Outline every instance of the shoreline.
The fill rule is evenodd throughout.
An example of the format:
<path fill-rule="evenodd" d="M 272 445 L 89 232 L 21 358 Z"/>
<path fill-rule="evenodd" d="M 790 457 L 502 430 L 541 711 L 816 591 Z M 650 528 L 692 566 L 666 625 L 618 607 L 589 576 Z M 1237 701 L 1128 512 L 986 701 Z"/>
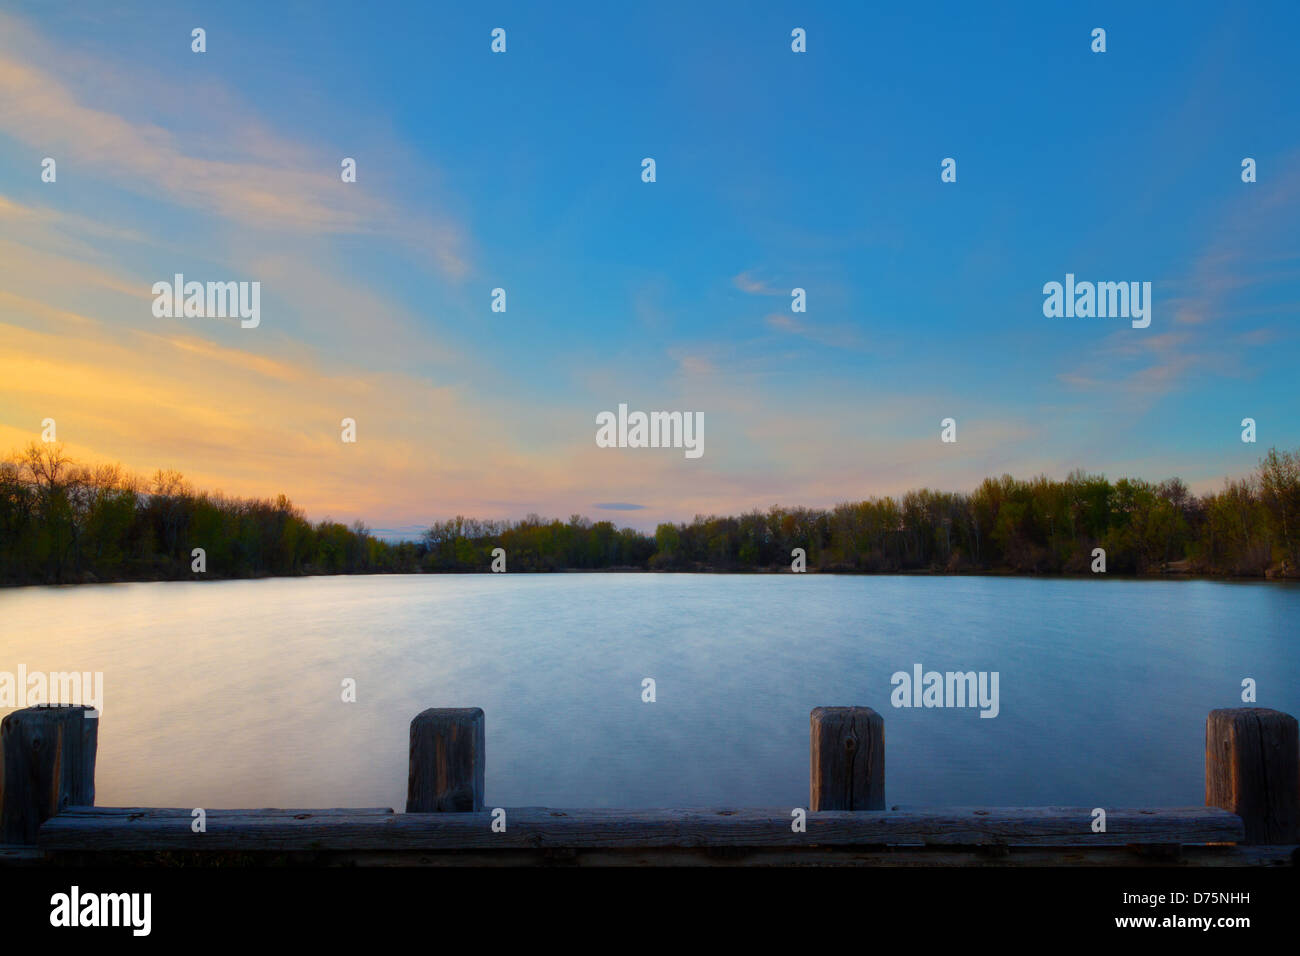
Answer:
<path fill-rule="evenodd" d="M 1104 579 L 1139 581 L 1217 581 L 1227 583 L 1300 583 L 1300 574 L 1283 573 L 1272 569 L 1261 575 L 1214 574 L 1180 569 L 1165 569 L 1143 573 L 1024 572 L 1007 569 L 967 570 L 913 569 L 868 570 L 842 568 L 814 569 L 796 573 L 787 568 L 721 568 L 708 566 L 672 569 L 628 567 L 527 569 L 499 573 L 522 575 L 584 574 L 713 575 L 795 576 L 799 574 L 856 577 L 972 577 L 1079 580 Z M 214 575 L 210 573 L 179 576 L 155 575 L 101 579 L 92 575 L 79 581 L 42 582 L 36 581 L 0 583 L 0 590 L 27 587 L 76 587 L 86 585 L 141 583 L 175 583 L 201 581 L 241 581 L 338 577 L 389 576 L 435 576 L 492 575 L 490 570 L 447 569 L 403 571 L 372 570 L 348 572 L 326 571 L 307 571 L 294 574 Z"/>

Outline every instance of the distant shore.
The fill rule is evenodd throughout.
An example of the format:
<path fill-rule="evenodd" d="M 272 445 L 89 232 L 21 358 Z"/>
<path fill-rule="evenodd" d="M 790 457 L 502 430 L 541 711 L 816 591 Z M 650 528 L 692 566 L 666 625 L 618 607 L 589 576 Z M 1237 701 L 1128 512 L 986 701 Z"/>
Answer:
<path fill-rule="evenodd" d="M 944 577 L 1028 578 L 1074 580 L 1193 580 L 1239 582 L 1299 582 L 1300 573 L 1288 573 L 1283 569 L 1270 568 L 1265 574 L 1218 574 L 1172 567 L 1145 572 L 1084 573 L 1055 571 L 1029 572 L 1012 569 L 883 569 L 821 568 L 794 573 L 789 567 L 750 568 L 724 568 L 707 566 L 668 569 L 627 566 L 596 568 L 523 569 L 505 572 L 518 575 L 628 573 L 666 575 L 697 574 L 724 575 L 796 575 Z M 79 580 L 53 583 L 37 581 L 0 583 L 0 588 L 35 587 L 69 587 L 98 584 L 291 579 L 316 577 L 393 576 L 432 576 L 489 575 L 494 573 L 487 569 L 317 571 L 308 569 L 289 574 L 278 573 L 225 575 L 211 573 L 167 576 L 160 574 L 131 577 L 100 577 L 87 573 Z"/>
<path fill-rule="evenodd" d="M 193 489 L 178 472 L 160 470 L 146 480 L 117 466 L 77 464 L 57 443 L 36 443 L 0 462 L 0 584 L 11 585 L 286 577 L 326 574 L 634 571 L 678 573 L 811 573 L 1176 578 L 1259 580 L 1300 578 L 1300 452 L 1267 451 L 1252 475 L 1226 481 L 1221 492 L 1194 495 L 1181 480 L 1110 479 L 1076 470 L 1063 479 L 990 477 L 969 493 L 922 489 L 823 507 L 773 507 L 658 524 L 653 533 L 583 516 L 489 520 L 461 516 L 433 522 L 417 540 L 389 541 L 377 537 L 363 522 L 312 521 L 283 494 L 274 499 L 240 498 Z"/>

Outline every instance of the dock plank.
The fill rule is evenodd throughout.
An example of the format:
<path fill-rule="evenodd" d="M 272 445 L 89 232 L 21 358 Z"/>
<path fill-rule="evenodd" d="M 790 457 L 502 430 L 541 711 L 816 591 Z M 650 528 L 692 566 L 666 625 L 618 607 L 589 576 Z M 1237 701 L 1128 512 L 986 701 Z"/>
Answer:
<path fill-rule="evenodd" d="M 1092 833 L 1092 808 L 933 808 L 892 811 L 821 811 L 807 813 L 807 832 L 793 832 L 790 808 L 598 809 L 506 808 L 505 832 L 492 831 L 493 812 L 395 814 L 389 809 L 207 810 L 206 833 L 191 832 L 191 809 L 71 807 L 44 822 L 36 842 L 43 850 L 120 851 L 154 850 L 273 851 L 315 850 L 598 849 L 674 847 L 931 846 L 1122 846 L 1132 844 L 1194 845 L 1240 842 L 1245 833 L 1239 816 L 1214 807 L 1108 809 L 1106 833 Z"/>

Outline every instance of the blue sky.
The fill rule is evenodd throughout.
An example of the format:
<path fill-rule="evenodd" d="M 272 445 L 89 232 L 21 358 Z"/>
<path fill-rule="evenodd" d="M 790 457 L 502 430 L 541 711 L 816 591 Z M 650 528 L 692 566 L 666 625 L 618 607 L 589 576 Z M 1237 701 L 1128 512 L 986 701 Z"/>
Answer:
<path fill-rule="evenodd" d="M 460 512 L 488 517 L 582 512 L 640 526 L 779 503 L 820 505 L 923 486 L 968 490 L 987 474 L 1063 474 L 1073 468 L 1158 479 L 1177 473 L 1201 491 L 1249 470 L 1268 446 L 1300 446 L 1296 381 L 1300 275 L 1300 94 L 1295 69 L 1296 4 L 936 4 L 885 11 L 866 4 L 232 4 L 16 4 L 0 17 L 0 253 L 0 359 L 27 371 L 0 379 L 0 445 L 24 444 L 51 414 L 73 453 L 147 471 L 166 465 L 235 494 L 289 493 L 311 513 L 405 528 Z M 178 271 L 191 278 L 261 280 L 264 318 L 257 331 L 217 320 L 153 318 L 148 287 Z M 706 455 L 693 461 L 669 450 L 595 448 L 595 414 L 618 406 L 704 412 Z M 1042 286 L 1070 272 L 1083 279 L 1153 283 L 1152 326 L 1134 330 L 1122 319 L 1045 319 Z M 339 443 L 339 418 L 358 419 L 358 445 Z M 357 158 L 358 183 L 339 182 L 341 157 Z M 940 419 L 957 419 L 958 443 L 939 443 Z M 1245 416 L 1258 420 L 1259 445 L 1239 441 Z M 58 158 L 58 182 L 40 182 L 42 157 Z M 807 289 L 808 312 L 790 313 L 791 288 Z M 940 183 L 942 158 L 957 159 L 958 182 Z M 507 30 L 507 53 L 489 52 L 492 28 Z M 807 30 L 808 53 L 790 52 L 792 28 Z M 490 311 L 490 290 L 507 289 L 508 312 Z M 1240 181 L 1245 156 L 1258 161 L 1258 183 Z M 194 26 L 207 30 L 207 53 L 190 52 Z M 1090 51 L 1092 28 L 1107 30 L 1107 52 Z M 656 158 L 657 182 L 640 181 L 644 156 Z M 643 504 L 640 511 L 602 512 L 607 502 Z"/>

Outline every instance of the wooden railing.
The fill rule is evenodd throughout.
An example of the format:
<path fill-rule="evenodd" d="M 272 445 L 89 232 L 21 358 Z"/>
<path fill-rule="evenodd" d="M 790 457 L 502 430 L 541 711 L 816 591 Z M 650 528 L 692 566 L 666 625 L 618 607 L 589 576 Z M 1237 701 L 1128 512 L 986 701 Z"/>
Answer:
<path fill-rule="evenodd" d="M 601 863 L 1076 863 L 1187 862 L 1236 864 L 1289 862 L 1300 839 L 1300 742 L 1295 717 L 1262 708 L 1214 710 L 1206 721 L 1206 806 L 1177 808 L 885 808 L 883 719 L 867 707 L 820 707 L 810 717 L 810 800 L 807 808 L 611 809 L 492 808 L 484 805 L 485 717 L 480 708 L 426 710 L 411 720 L 407 812 L 398 814 L 389 809 L 205 810 L 201 829 L 191 808 L 95 808 L 93 779 L 99 721 L 79 707 L 33 707 L 9 714 L 0 729 L 3 759 L 0 787 L 0 861 L 51 861 L 161 853 L 273 855 L 310 862 L 503 863 L 509 865 L 558 860 Z"/>

